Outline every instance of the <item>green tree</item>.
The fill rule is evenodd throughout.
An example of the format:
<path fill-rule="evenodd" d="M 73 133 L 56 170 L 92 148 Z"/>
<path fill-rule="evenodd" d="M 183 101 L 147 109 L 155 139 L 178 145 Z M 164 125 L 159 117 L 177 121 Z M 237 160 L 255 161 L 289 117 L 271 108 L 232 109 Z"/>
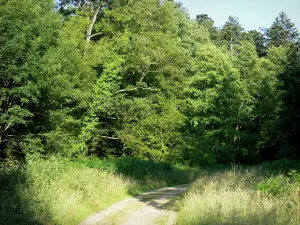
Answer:
<path fill-rule="evenodd" d="M 290 158 L 299 157 L 299 153 L 300 145 L 299 147 L 300 127 L 300 88 L 300 58 L 299 43 L 290 48 L 288 56 L 288 62 L 284 71 L 279 77 L 281 81 L 281 85 L 280 88 L 283 92 L 282 98 L 283 102 L 283 109 L 280 115 L 280 119 L 279 128 L 281 136 L 281 148 L 278 157 L 286 157 Z"/>
<path fill-rule="evenodd" d="M 256 47 L 256 51 L 259 57 L 261 57 L 266 56 L 267 50 L 266 44 L 266 40 L 263 34 L 263 33 L 260 32 L 256 30 L 250 30 L 248 33 L 253 41 Z"/>
<path fill-rule="evenodd" d="M 42 78 L 39 83 L 40 95 L 38 96 L 39 102 L 34 109 L 34 121 L 32 128 L 38 136 L 35 141 L 40 140 L 43 144 L 42 150 L 44 154 L 59 154 L 69 156 L 83 154 L 85 150 L 83 145 L 78 139 L 83 123 L 84 117 L 88 111 L 89 103 L 93 97 L 93 88 L 96 82 L 96 77 L 97 73 L 95 68 L 100 60 L 97 53 L 97 49 L 92 46 L 86 46 L 85 22 L 80 18 L 75 17 L 64 23 L 64 27 L 60 31 L 58 37 L 58 43 L 46 52 L 41 62 L 40 78 Z M 32 138 L 27 141 L 32 142 Z M 31 148 L 35 151 L 35 147 Z"/>
<path fill-rule="evenodd" d="M 213 45 L 203 45 L 197 49 L 191 71 L 191 75 L 188 80 L 188 86 L 185 90 L 187 103 L 185 113 L 188 119 L 187 128 L 187 143 L 186 156 L 191 163 L 196 164 L 217 162 L 229 162 L 234 160 L 237 152 L 244 150 L 239 148 L 238 143 L 239 138 L 242 134 L 239 128 L 242 121 L 242 115 L 247 114 L 247 107 L 243 84 L 240 80 L 238 70 L 234 69 L 230 61 L 229 55 Z"/>
<path fill-rule="evenodd" d="M 242 81 L 248 94 L 248 106 L 250 110 L 248 111 L 247 115 L 244 115 L 241 128 L 244 133 L 244 138 L 240 140 L 240 145 L 249 150 L 245 156 L 239 156 L 239 159 L 245 162 L 258 162 L 261 156 L 263 158 L 267 148 L 274 144 L 274 140 L 276 140 L 276 125 L 281 107 L 280 93 L 277 89 L 278 83 L 279 83 L 277 75 L 280 71 L 278 56 L 273 58 L 272 54 L 276 54 L 270 51 L 268 57 L 277 60 L 273 61 L 267 58 L 258 58 L 255 46 L 252 42 L 242 41 L 235 47 L 238 53 L 234 59 L 235 68 L 239 69 Z"/>
<path fill-rule="evenodd" d="M 41 81 L 40 73 L 41 67 L 41 62 L 46 50 L 54 46 L 60 24 L 59 17 L 53 13 L 53 4 L 51 0 L 39 1 L 35 0 L 21 1 L 12 0 L 6 2 L 0 6 L 0 75 L 0 91 L 1 95 L 0 100 L 0 147 L 3 155 L 3 148 L 16 143 L 10 140 L 17 139 L 26 133 L 27 127 L 34 115 L 32 108 L 38 104 L 40 92 L 38 85 Z M 17 152 L 19 148 L 13 147 L 10 149 Z"/>
<path fill-rule="evenodd" d="M 199 24 L 203 24 L 205 22 L 210 22 L 212 24 L 215 22 L 206 14 L 199 14 L 196 16 L 196 20 Z"/>
<path fill-rule="evenodd" d="M 286 44 L 295 42 L 299 37 L 299 35 L 294 23 L 289 19 L 286 13 L 282 12 L 281 12 L 278 17 L 277 16 L 275 20 L 273 23 L 270 28 L 266 29 L 267 28 L 264 29 L 266 38 L 267 38 L 268 44 L 269 46 L 273 46 L 277 47 L 281 45 L 285 45 Z"/>
<path fill-rule="evenodd" d="M 159 159 L 167 159 L 163 156 L 169 154 L 176 145 L 171 143 L 173 134 L 166 135 L 166 131 L 177 133 L 178 123 L 169 120 L 173 118 L 180 118 L 180 113 L 176 108 L 176 100 L 180 92 L 180 86 L 184 73 L 185 60 L 187 56 L 186 50 L 182 47 L 179 39 L 181 15 L 177 5 L 171 1 L 161 2 L 153 0 L 144 0 L 142 1 L 130 1 L 126 4 L 112 8 L 106 12 L 109 17 L 103 20 L 102 23 L 109 23 L 112 28 L 109 35 L 101 39 L 95 46 L 101 54 L 102 61 L 98 64 L 99 77 L 94 89 L 95 95 L 89 111 L 81 137 L 87 145 L 91 153 L 103 155 L 108 154 L 134 154 L 144 157 Z M 164 135 L 156 131 L 160 126 Z"/>
<path fill-rule="evenodd" d="M 210 35 L 210 39 L 217 45 L 221 45 L 221 41 L 222 37 L 221 33 L 214 25 L 214 21 L 206 14 L 200 14 L 196 16 L 196 19 L 197 23 L 207 29 Z"/>
<path fill-rule="evenodd" d="M 240 24 L 237 17 L 229 16 L 228 21 L 226 21 L 226 22 L 221 30 L 223 39 L 224 40 L 227 42 L 227 46 L 231 53 L 232 55 L 234 50 L 234 45 L 237 44 L 241 37 L 242 33 L 244 29 Z"/>

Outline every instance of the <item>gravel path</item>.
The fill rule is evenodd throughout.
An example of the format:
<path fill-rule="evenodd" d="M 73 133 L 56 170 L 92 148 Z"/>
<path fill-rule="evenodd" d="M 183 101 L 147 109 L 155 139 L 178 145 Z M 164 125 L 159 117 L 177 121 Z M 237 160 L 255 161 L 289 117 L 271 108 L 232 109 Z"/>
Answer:
<path fill-rule="evenodd" d="M 107 209 L 91 216 L 79 225 L 153 225 L 157 224 L 162 225 L 173 225 L 175 221 L 177 213 L 176 211 L 177 209 L 176 204 L 179 196 L 189 189 L 190 185 L 182 185 L 178 186 L 159 189 L 153 191 L 147 192 L 134 198 L 129 198 L 119 202 Z"/>

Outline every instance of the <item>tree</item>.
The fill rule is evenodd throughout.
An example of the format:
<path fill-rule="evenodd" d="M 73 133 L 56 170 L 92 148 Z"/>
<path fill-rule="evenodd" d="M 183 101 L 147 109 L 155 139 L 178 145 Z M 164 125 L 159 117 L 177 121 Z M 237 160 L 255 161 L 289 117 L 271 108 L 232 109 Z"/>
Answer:
<path fill-rule="evenodd" d="M 251 37 L 256 47 L 256 51 L 259 57 L 267 56 L 266 55 L 267 53 L 266 40 L 263 34 L 260 32 L 256 30 L 250 30 L 248 33 Z"/>
<path fill-rule="evenodd" d="M 206 14 L 199 14 L 196 16 L 196 20 L 199 24 L 203 24 L 205 22 L 209 22 L 213 24 L 215 22 Z"/>
<path fill-rule="evenodd" d="M 187 81 L 187 88 L 185 89 L 186 99 L 186 109 L 184 114 L 187 116 L 187 142 L 186 156 L 191 163 L 195 164 L 219 162 L 229 162 L 234 160 L 237 153 L 244 150 L 239 147 L 239 142 L 237 141 L 242 134 L 239 128 L 242 121 L 242 115 L 247 114 L 247 100 L 244 94 L 244 87 L 240 80 L 238 71 L 232 67 L 229 55 L 223 52 L 214 45 L 203 45 L 197 49 L 191 71 L 191 75 Z"/>
<path fill-rule="evenodd" d="M 119 155 L 123 153 L 156 159 L 163 159 L 175 149 L 171 137 L 176 137 L 172 133 L 176 133 L 180 123 L 178 119 L 178 123 L 171 120 L 173 118 L 180 118 L 180 112 L 176 109 L 177 105 L 171 102 L 175 102 L 180 92 L 180 83 L 183 78 L 186 55 L 186 51 L 181 46 L 178 37 L 180 19 L 177 6 L 170 1 L 161 2 L 154 0 L 144 0 L 142 1 L 131 1 L 123 6 L 113 8 L 106 13 L 110 15 L 106 20 L 113 28 L 110 35 L 104 37 L 95 45 L 103 60 L 98 66 L 99 77 L 94 88 L 95 93 L 81 137 L 89 147 L 91 153 L 102 155 L 109 154 Z M 161 132 L 156 131 L 161 128 Z M 171 134 L 166 135 L 167 131 Z"/>
<path fill-rule="evenodd" d="M 240 39 L 242 33 L 244 29 L 240 24 L 237 17 L 229 16 L 228 20 L 225 24 L 221 30 L 223 39 L 229 44 L 227 44 L 229 51 L 230 49 L 231 54 L 233 54 L 234 47 L 235 43 L 236 45 Z"/>
<path fill-rule="evenodd" d="M 239 146 L 249 150 L 245 156 L 240 155 L 238 159 L 243 162 L 254 163 L 259 161 L 261 157 L 271 159 L 276 153 L 269 151 L 276 141 L 276 125 L 281 107 L 280 94 L 277 88 L 279 82 L 277 76 L 281 69 L 280 66 L 280 58 L 284 58 L 284 51 L 279 53 L 282 57 L 277 57 L 277 53 L 272 48 L 269 52 L 268 58 L 259 58 L 257 55 L 255 46 L 253 43 L 246 41 L 241 41 L 236 47 L 237 54 L 234 59 L 235 66 L 240 72 L 241 81 L 244 83 L 244 89 L 246 92 L 248 97 L 247 106 L 249 110 L 244 116 L 240 127 L 244 133 L 244 137 L 240 141 Z"/>
<path fill-rule="evenodd" d="M 230 16 L 221 30 L 214 26 L 214 21 L 206 14 L 200 14 L 194 21 L 176 0 L 56 0 L 54 4 L 51 0 L 40 1 L 36 0 L 5 0 L 0 5 L 0 156 L 4 157 L 21 154 L 57 154 L 69 157 L 94 154 L 103 157 L 110 156 L 133 155 L 144 158 L 162 161 L 185 162 L 192 164 L 241 162 L 252 163 L 277 157 L 295 157 L 299 148 L 297 140 L 299 136 L 299 78 L 299 47 L 295 44 L 298 34 L 293 24 L 283 12 L 264 35 L 256 30 L 245 32 L 237 18 Z"/>
<path fill-rule="evenodd" d="M 281 73 L 279 77 L 282 82 L 280 88 L 283 92 L 282 98 L 283 102 L 283 109 L 280 115 L 280 121 L 278 129 L 280 130 L 281 138 L 281 148 L 278 157 L 292 158 L 300 156 L 299 151 L 300 147 L 299 143 L 300 131 L 300 87 L 300 58 L 299 43 L 290 47 L 288 58 L 288 63 L 283 73 Z"/>
<path fill-rule="evenodd" d="M 214 21 L 206 14 L 200 14 L 196 16 L 196 22 L 200 25 L 207 29 L 210 35 L 210 39 L 217 45 L 220 45 L 222 36 L 220 32 L 214 25 Z"/>
<path fill-rule="evenodd" d="M 53 13 L 53 4 L 51 0 L 39 1 L 35 0 L 21 1 L 11 0 L 0 6 L 0 66 L 0 91 L 1 95 L 0 100 L 0 145 L 2 155 L 3 149 L 9 145 L 13 144 L 12 139 L 16 139 L 26 134 L 25 130 L 34 115 L 32 109 L 38 102 L 38 96 L 41 94 L 38 85 L 41 80 L 39 72 L 41 68 L 40 63 L 47 49 L 55 45 L 58 31 L 60 24 L 59 17 Z M 15 147 L 11 150 L 17 152 L 19 148 Z"/>
<path fill-rule="evenodd" d="M 41 67 L 39 73 L 41 78 L 38 85 L 40 92 L 38 99 L 38 104 L 33 108 L 34 116 L 34 123 L 31 123 L 31 134 L 36 134 L 37 136 L 29 136 L 28 141 L 28 151 L 38 151 L 33 142 L 42 143 L 41 153 L 46 154 L 58 154 L 70 157 L 85 154 L 86 150 L 83 144 L 79 138 L 84 121 L 84 117 L 87 113 L 89 104 L 93 97 L 93 89 L 96 82 L 96 77 L 97 73 L 95 69 L 101 59 L 93 45 L 86 46 L 85 25 L 80 18 L 74 17 L 65 22 L 59 33 L 56 45 L 46 51 L 40 63 Z"/>
<path fill-rule="evenodd" d="M 90 42 L 92 38 L 95 38 L 104 34 L 97 29 L 99 28 L 95 26 L 98 21 L 102 18 L 105 17 L 104 12 L 104 11 L 112 6 L 115 1 L 111 0 L 61 0 L 56 2 L 57 5 L 60 13 L 67 17 L 73 16 L 77 16 L 85 18 L 86 28 L 86 40 L 88 44 Z"/>
<path fill-rule="evenodd" d="M 295 24 L 289 19 L 286 13 L 282 12 L 281 12 L 278 17 L 277 16 L 275 20 L 273 23 L 270 28 L 266 29 L 266 27 L 264 30 L 268 43 L 269 46 L 273 46 L 277 47 L 281 45 L 285 45 L 286 44 L 295 42 L 299 37 L 299 34 L 296 28 L 295 29 Z"/>

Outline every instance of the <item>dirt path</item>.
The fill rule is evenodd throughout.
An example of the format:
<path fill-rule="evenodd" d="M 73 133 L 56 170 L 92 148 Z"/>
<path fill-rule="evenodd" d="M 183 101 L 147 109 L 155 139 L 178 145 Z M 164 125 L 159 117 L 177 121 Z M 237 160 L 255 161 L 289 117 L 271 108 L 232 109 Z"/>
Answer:
<path fill-rule="evenodd" d="M 158 189 L 153 191 L 147 192 L 134 198 L 129 198 L 115 204 L 109 208 L 90 217 L 86 220 L 79 225 L 157 225 L 173 225 L 175 221 L 177 213 L 176 211 L 177 209 L 176 204 L 180 195 L 187 191 L 190 185 L 180 185 L 180 186 Z"/>

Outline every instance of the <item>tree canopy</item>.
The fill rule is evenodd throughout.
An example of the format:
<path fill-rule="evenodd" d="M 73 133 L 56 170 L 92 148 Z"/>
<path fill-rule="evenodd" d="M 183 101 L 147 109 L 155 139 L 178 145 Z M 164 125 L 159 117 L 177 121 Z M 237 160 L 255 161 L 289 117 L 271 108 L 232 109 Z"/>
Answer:
<path fill-rule="evenodd" d="M 180 4 L 174 1 L 144 0 L 70 0 L 50 1 L 27 0 L 23 1 L 11 0 L 2 2 L 0 9 L 0 157 L 24 157 L 31 154 L 42 155 L 59 154 L 70 158 L 85 155 L 96 155 L 102 157 L 132 155 L 142 158 L 196 165 L 237 162 L 254 163 L 266 159 L 285 157 L 292 158 L 299 157 L 299 80 L 299 47 L 297 30 L 286 14 L 281 12 L 270 27 L 264 29 L 264 33 L 254 30 L 246 32 L 236 17 L 230 16 L 221 28 L 215 27 L 213 19 L 206 14 L 199 14 L 194 21 Z"/>

